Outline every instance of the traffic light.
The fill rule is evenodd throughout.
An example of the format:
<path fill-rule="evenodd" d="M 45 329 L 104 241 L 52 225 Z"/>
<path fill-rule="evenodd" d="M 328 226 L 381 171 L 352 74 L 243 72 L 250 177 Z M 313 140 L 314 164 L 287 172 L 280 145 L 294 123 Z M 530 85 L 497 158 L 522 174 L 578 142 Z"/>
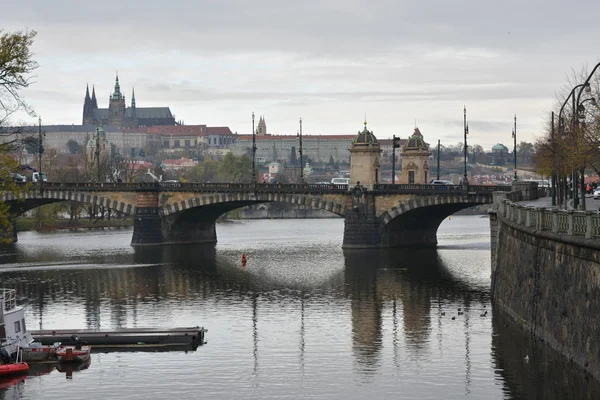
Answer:
<path fill-rule="evenodd" d="M 393 148 L 400 148 L 400 138 L 395 136 L 394 134 L 393 136 Z"/>

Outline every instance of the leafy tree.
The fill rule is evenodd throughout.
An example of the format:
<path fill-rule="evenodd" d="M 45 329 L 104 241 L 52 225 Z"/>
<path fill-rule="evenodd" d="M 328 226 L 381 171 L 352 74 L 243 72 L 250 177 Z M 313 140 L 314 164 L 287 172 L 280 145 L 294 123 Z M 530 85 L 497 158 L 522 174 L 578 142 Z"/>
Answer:
<path fill-rule="evenodd" d="M 31 48 L 36 31 L 21 31 L 12 33 L 0 31 L 0 135 L 5 136 L 0 147 L 0 191 L 11 192 L 17 194 L 28 189 L 28 185 L 19 185 L 12 179 L 12 174 L 20 170 L 19 162 L 11 153 L 16 144 L 16 135 L 11 136 L 15 131 L 9 132 L 6 128 L 9 123 L 9 117 L 20 109 L 33 116 L 33 111 L 26 103 L 21 96 L 21 91 L 29 86 L 31 82 L 31 73 L 39 66 L 32 58 Z M 8 234 L 0 234 L 0 242 L 9 243 L 13 241 L 12 231 L 14 216 L 9 205 L 4 202 L 0 202 L 0 232 Z"/>
<path fill-rule="evenodd" d="M 36 31 L 19 31 L 11 33 L 0 30 L 0 126 L 8 122 L 8 117 L 17 111 L 23 110 L 33 116 L 33 111 L 26 103 L 21 96 L 21 91 L 26 88 L 31 84 L 31 74 L 38 66 L 37 62 L 32 59 L 31 46 L 36 35 Z"/>
<path fill-rule="evenodd" d="M 67 146 L 69 154 L 77 154 L 79 151 L 80 146 L 78 142 L 77 141 L 73 139 L 69 139 L 68 143 L 67 141 Z"/>
<path fill-rule="evenodd" d="M 517 162 L 521 165 L 528 165 L 532 164 L 533 160 L 534 150 L 534 144 L 522 141 L 517 146 Z"/>
<path fill-rule="evenodd" d="M 333 166 L 335 163 L 333 156 L 334 155 L 330 155 L 330 158 L 328 164 L 329 166 Z"/>
<path fill-rule="evenodd" d="M 239 181 L 244 182 L 251 182 L 252 172 L 252 161 L 247 155 L 235 156 L 231 153 L 228 153 L 218 167 L 218 175 L 220 179 L 224 181 L 237 182 Z"/>

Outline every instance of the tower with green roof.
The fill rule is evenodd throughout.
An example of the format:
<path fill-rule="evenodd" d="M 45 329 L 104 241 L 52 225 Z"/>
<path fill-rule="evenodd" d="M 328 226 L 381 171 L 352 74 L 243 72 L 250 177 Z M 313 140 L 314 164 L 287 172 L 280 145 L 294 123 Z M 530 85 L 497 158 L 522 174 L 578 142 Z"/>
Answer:
<path fill-rule="evenodd" d="M 406 142 L 401 151 L 402 165 L 402 171 L 399 184 L 427 184 L 431 178 L 429 163 L 429 159 L 431 152 L 427 143 L 425 143 L 423 136 L 418 127 L 415 127 L 414 132 Z"/>
<path fill-rule="evenodd" d="M 118 75 L 117 71 L 115 82 L 114 92 L 109 96 L 109 114 L 110 122 L 117 127 L 121 127 L 125 126 L 125 113 L 126 111 L 125 96 L 121 93 Z"/>
<path fill-rule="evenodd" d="M 349 150 L 351 154 L 350 179 L 350 185 L 356 185 L 359 181 L 361 185 L 369 187 L 380 182 L 381 178 L 381 173 L 380 160 L 382 151 L 379 143 L 372 131 L 367 130 L 367 122 L 365 121 L 363 130 L 358 132 L 357 136 L 353 140 L 351 148 Z"/>

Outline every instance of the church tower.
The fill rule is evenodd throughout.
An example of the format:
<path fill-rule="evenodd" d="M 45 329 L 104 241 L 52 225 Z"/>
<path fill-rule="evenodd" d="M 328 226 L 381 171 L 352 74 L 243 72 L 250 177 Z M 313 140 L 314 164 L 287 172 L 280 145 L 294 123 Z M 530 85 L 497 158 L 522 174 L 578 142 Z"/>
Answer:
<path fill-rule="evenodd" d="M 132 128 L 138 126 L 138 122 L 136 110 L 136 104 L 134 88 L 132 88 L 132 92 L 131 105 L 130 110 L 131 108 L 131 113 L 127 121 L 128 123 L 128 127 Z"/>
<path fill-rule="evenodd" d="M 126 107 L 125 100 L 125 96 L 121 94 L 118 74 L 117 72 L 114 91 L 109 98 L 109 118 L 108 122 L 113 125 L 117 127 L 123 127 L 125 124 L 125 113 Z"/>
<path fill-rule="evenodd" d="M 89 89 L 89 85 L 87 85 L 86 88 L 86 92 L 84 102 L 83 112 L 82 119 L 82 124 L 91 123 L 90 120 L 93 119 L 92 112 L 92 99 L 90 98 Z"/>
<path fill-rule="evenodd" d="M 97 111 L 98 107 L 95 91 L 95 86 L 93 85 L 92 95 L 91 99 L 92 109 Z"/>
<path fill-rule="evenodd" d="M 258 123 L 257 130 L 257 135 L 259 136 L 263 136 L 267 135 L 267 130 L 265 120 L 263 116 L 261 116 Z"/>
<path fill-rule="evenodd" d="M 429 147 L 424 141 L 423 136 L 418 128 L 415 128 L 413 134 L 405 144 L 401 151 L 402 163 L 402 170 L 399 184 L 427 184 L 431 177 L 429 165 L 429 158 L 431 154 Z"/>

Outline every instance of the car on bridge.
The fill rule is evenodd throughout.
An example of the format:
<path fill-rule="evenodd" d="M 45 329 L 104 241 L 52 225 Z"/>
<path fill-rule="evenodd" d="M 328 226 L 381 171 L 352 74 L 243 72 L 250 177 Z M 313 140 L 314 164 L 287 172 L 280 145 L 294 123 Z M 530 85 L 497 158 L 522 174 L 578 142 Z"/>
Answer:
<path fill-rule="evenodd" d="M 344 185 L 349 185 L 350 183 L 350 178 L 334 178 L 331 180 L 331 184 Z"/>
<path fill-rule="evenodd" d="M 432 180 L 431 183 L 433 185 L 453 185 L 455 184 L 451 181 L 445 180 Z"/>
<path fill-rule="evenodd" d="M 600 187 L 594 190 L 593 195 L 594 200 L 596 200 L 600 199 Z"/>

